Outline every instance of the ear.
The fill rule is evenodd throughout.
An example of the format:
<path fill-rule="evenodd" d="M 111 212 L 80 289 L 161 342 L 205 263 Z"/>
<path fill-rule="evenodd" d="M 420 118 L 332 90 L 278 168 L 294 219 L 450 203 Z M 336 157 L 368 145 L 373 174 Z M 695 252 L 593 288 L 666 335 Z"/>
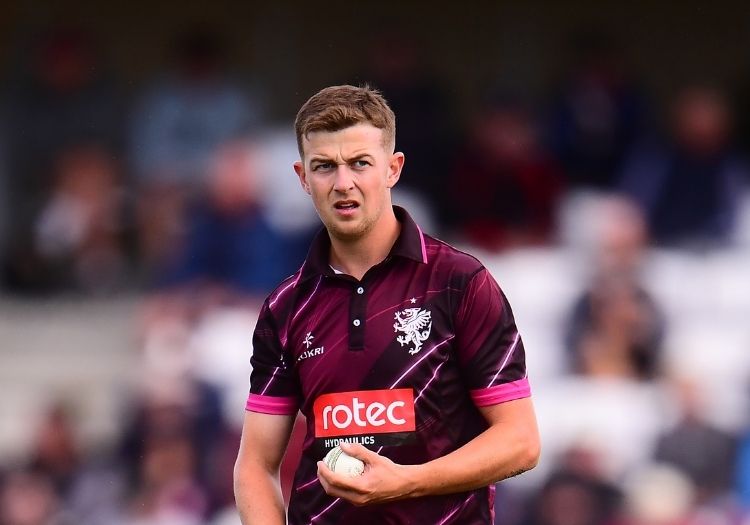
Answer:
<path fill-rule="evenodd" d="M 395 152 L 391 157 L 389 162 L 389 166 L 386 185 L 389 189 L 395 186 L 399 179 L 405 160 L 405 155 L 401 152 Z"/>
<path fill-rule="evenodd" d="M 306 193 L 311 194 L 310 187 L 308 183 L 305 170 L 304 165 L 301 161 L 296 161 L 293 166 L 296 173 L 300 181 L 301 185 L 303 189 Z"/>

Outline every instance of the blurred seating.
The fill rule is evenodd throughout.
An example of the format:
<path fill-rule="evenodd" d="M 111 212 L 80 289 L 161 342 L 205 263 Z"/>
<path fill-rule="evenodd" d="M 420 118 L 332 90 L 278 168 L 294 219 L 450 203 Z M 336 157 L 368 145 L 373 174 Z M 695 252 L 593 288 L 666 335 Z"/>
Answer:
<path fill-rule="evenodd" d="M 579 254 L 564 248 L 534 248 L 495 254 L 473 250 L 485 263 L 509 296 L 527 348 L 533 390 L 545 449 L 540 468 L 507 483 L 525 493 L 540 485 L 571 447 L 584 446 L 600 452 L 605 473 L 612 478 L 649 463 L 659 437 L 678 420 L 673 395 L 659 383 L 567 376 L 562 332 L 568 309 L 589 276 Z M 5 300 L 0 325 L 5 350 L 0 355 L 0 377 L 5 389 L 0 405 L 0 446 L 6 458 L 25 454 L 32 426 L 28 414 L 37 413 L 54 391 L 73 400 L 86 423 L 83 429 L 84 443 L 107 443 L 119 435 L 123 378 L 132 369 L 134 302 L 49 304 L 41 310 L 37 304 Z M 746 274 L 741 251 L 716 252 L 709 256 L 688 252 L 657 250 L 647 252 L 643 272 L 646 285 L 663 305 L 670 331 L 665 343 L 665 370 L 698 378 L 706 421 L 731 434 L 747 425 L 748 343 L 750 331 L 745 322 L 742 294 L 703 294 L 741 280 Z M 175 352 L 187 352 L 189 366 L 205 382 L 213 384 L 222 394 L 222 415 L 236 429 L 242 413 L 237 403 L 246 393 L 249 351 L 247 334 L 251 332 L 255 316 L 249 309 L 216 309 L 185 331 L 186 339 L 164 333 L 164 337 L 175 342 Z M 38 319 L 54 313 L 57 320 L 40 330 Z M 166 365 L 173 360 L 162 354 L 150 358 Z M 54 369 L 50 367 L 50 355 L 45 349 L 55 347 Z M 93 321 L 98 327 L 96 339 L 88 329 Z"/>
<path fill-rule="evenodd" d="M 0 257 L 4 264 L 0 308 L 0 522 L 153 525 L 238 525 L 230 482 L 250 373 L 251 335 L 264 294 L 300 265 L 319 220 L 291 167 L 299 153 L 289 122 L 267 126 L 266 101 L 234 72 L 230 48 L 217 32 L 195 25 L 176 39 L 170 62 L 134 89 L 137 101 L 129 106 L 109 69 L 106 51 L 85 32 L 58 27 L 40 36 L 10 74 L 0 109 Z M 734 151 L 731 115 L 720 91 L 692 86 L 677 98 L 672 129 L 663 142 L 653 141 L 657 129 L 625 54 L 605 35 L 590 34 L 579 40 L 573 61 L 551 98 L 533 101 L 530 95 L 467 101 L 461 115 L 455 91 L 434 74 L 418 42 L 395 32 L 374 35 L 361 79 L 383 90 L 398 116 L 397 146 L 408 156 L 403 176 L 392 197 L 411 211 L 426 232 L 447 237 L 483 261 L 508 296 L 525 344 L 544 450 L 538 469 L 500 485 L 498 520 L 507 525 L 732 525 L 750 517 L 750 270 L 750 192 Z M 298 428 L 282 469 L 286 497 L 301 435 Z M 641 218 L 615 189 L 638 201 L 657 243 L 652 243 Z M 6 291 L 46 291 L 46 301 L 4 295 Z M 740 460 L 727 460 L 727 441 L 740 441 Z M 676 380 L 692 384 L 689 404 L 674 386 Z M 54 406 L 72 407 L 63 416 Z"/>

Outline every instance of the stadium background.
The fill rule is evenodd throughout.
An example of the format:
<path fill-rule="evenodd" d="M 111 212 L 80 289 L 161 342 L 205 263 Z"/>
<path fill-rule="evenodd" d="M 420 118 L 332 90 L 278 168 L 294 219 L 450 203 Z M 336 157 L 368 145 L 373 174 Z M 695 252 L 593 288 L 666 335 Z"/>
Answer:
<path fill-rule="evenodd" d="M 497 523 L 547 525 L 745 523 L 750 505 L 748 382 L 750 378 L 750 182 L 745 165 L 750 137 L 750 9 L 743 2 L 469 2 L 444 5 L 424 2 L 229 2 L 134 2 L 118 6 L 101 2 L 4 2 L 0 19 L 0 445 L 0 524 L 238 524 L 231 502 L 231 473 L 249 372 L 250 335 L 263 293 L 299 263 L 316 220 L 289 167 L 296 154 L 290 123 L 299 104 L 323 85 L 369 81 L 395 103 L 407 166 L 397 201 L 405 203 L 429 230 L 481 257 L 512 302 L 526 346 L 545 452 L 539 469 L 500 485 Z M 654 180 L 664 184 L 660 199 L 653 198 Z"/>

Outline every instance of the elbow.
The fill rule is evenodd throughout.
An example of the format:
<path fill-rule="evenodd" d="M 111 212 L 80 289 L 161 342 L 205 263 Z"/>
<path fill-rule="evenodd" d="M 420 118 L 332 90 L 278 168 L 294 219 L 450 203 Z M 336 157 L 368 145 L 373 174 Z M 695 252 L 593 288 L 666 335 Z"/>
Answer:
<path fill-rule="evenodd" d="M 236 460 L 233 471 L 233 487 L 236 500 L 239 501 L 240 496 L 251 480 L 251 475 L 248 471 L 249 466 L 247 460 L 243 459 L 241 455 Z"/>
<path fill-rule="evenodd" d="M 235 498 L 236 499 L 239 492 L 240 483 L 241 477 L 241 470 L 240 459 L 238 458 L 235 463 L 233 471 L 233 487 Z"/>
<path fill-rule="evenodd" d="M 536 431 L 531 433 L 523 440 L 519 457 L 519 466 L 524 471 L 530 470 L 536 467 L 539 461 L 541 453 L 541 444 L 538 431 Z"/>
<path fill-rule="evenodd" d="M 535 434 L 518 441 L 516 452 L 513 472 L 510 476 L 514 476 L 533 469 L 538 465 L 541 452 L 541 447 L 538 435 Z"/>
<path fill-rule="evenodd" d="M 538 435 L 526 441 L 521 457 L 521 466 L 525 472 L 536 467 L 539 461 L 541 453 L 541 443 Z"/>

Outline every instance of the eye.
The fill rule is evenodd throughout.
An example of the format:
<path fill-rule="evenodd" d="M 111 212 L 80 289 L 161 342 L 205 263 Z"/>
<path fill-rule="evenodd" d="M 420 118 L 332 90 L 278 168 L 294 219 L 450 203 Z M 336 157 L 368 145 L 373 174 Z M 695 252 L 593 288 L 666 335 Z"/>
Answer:
<path fill-rule="evenodd" d="M 321 163 L 313 165 L 312 170 L 313 171 L 315 172 L 320 171 L 327 171 L 332 169 L 334 164 L 326 162 L 325 163 Z"/>
<path fill-rule="evenodd" d="M 361 169 L 370 166 L 371 164 L 368 160 L 358 159 L 353 162 L 353 167 Z"/>

